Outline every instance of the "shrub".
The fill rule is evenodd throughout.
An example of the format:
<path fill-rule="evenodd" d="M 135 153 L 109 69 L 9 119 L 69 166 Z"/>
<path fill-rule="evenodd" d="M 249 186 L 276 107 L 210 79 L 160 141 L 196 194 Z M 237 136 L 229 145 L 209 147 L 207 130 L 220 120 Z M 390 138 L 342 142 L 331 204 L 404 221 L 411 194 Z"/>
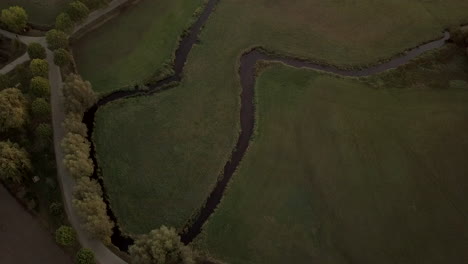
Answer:
<path fill-rule="evenodd" d="M 35 42 L 32 43 L 28 45 L 28 51 L 27 49 L 28 54 L 31 59 L 46 59 L 46 51 L 44 47 L 40 44 Z"/>
<path fill-rule="evenodd" d="M 89 14 L 89 10 L 87 6 L 81 2 L 79 1 L 73 1 L 75 2 L 71 2 L 68 7 L 67 12 L 73 22 L 82 22 Z"/>
<path fill-rule="evenodd" d="M 62 13 L 57 16 L 55 26 L 56 29 L 67 33 L 71 33 L 73 30 L 74 24 L 72 20 L 68 14 L 66 13 Z"/>
<path fill-rule="evenodd" d="M 35 119 L 46 119 L 50 118 L 51 111 L 50 106 L 50 105 L 45 99 L 41 98 L 38 98 L 34 100 L 31 105 L 31 110 L 32 114 Z"/>
<path fill-rule="evenodd" d="M 51 125 L 47 123 L 42 123 L 38 125 L 35 130 L 35 136 L 38 142 L 39 141 L 40 143 L 44 143 L 44 144 L 52 142 L 53 132 Z"/>
<path fill-rule="evenodd" d="M 30 83 L 30 89 L 32 94 L 37 97 L 48 97 L 50 94 L 50 85 L 48 79 L 38 76 L 32 79 Z"/>
<path fill-rule="evenodd" d="M 66 48 L 68 45 L 68 35 L 64 32 L 59 30 L 53 29 L 49 31 L 48 31 L 46 35 L 46 40 L 48 44 L 49 49 L 54 50 L 61 48 Z"/>
<path fill-rule="evenodd" d="M 58 216 L 62 215 L 63 211 L 62 204 L 58 202 L 52 202 L 49 207 L 49 211 L 52 215 L 57 216 Z"/>
<path fill-rule="evenodd" d="M 86 248 L 81 248 L 76 255 L 75 260 L 76 264 L 95 264 L 95 258 L 94 254 L 91 250 Z"/>
<path fill-rule="evenodd" d="M 14 32 L 19 33 L 23 31 L 26 28 L 27 24 L 28 17 L 26 11 L 21 7 L 17 6 L 13 6 L 6 9 L 2 10 L 0 18 L 1 23 L 2 22 L 6 25 L 8 29 Z"/>
<path fill-rule="evenodd" d="M 76 240 L 76 236 L 75 232 L 72 227 L 63 225 L 57 229 L 55 235 L 56 242 L 60 245 L 65 246 L 71 246 L 75 244 Z"/>
<path fill-rule="evenodd" d="M 33 59 L 30 64 L 30 69 L 33 76 L 38 76 L 47 78 L 49 69 L 47 61 L 42 59 Z"/>
<path fill-rule="evenodd" d="M 66 50 L 62 48 L 61 48 L 54 51 L 54 62 L 57 66 L 62 67 L 66 66 L 70 64 L 72 59 L 71 54 Z"/>
<path fill-rule="evenodd" d="M 80 136 L 86 137 L 87 135 L 87 128 L 85 124 L 81 122 L 82 118 L 83 117 L 79 114 L 73 113 L 68 113 L 63 123 L 63 126 L 68 134 L 68 132 L 75 134 L 82 135 Z"/>

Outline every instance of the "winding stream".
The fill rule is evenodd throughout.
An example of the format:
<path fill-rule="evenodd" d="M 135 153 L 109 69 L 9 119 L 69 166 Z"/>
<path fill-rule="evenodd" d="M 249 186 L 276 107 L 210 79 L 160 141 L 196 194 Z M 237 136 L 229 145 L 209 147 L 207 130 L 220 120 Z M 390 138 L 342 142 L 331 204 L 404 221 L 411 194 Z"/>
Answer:
<path fill-rule="evenodd" d="M 227 162 L 224 167 L 222 176 L 195 217 L 188 222 L 189 224 L 184 228 L 185 232 L 181 233 L 181 240 L 186 244 L 190 243 L 201 231 L 203 225 L 212 214 L 222 199 L 225 189 L 248 148 L 255 124 L 254 88 L 255 84 L 255 68 L 258 61 L 269 61 L 280 62 L 293 67 L 313 69 L 345 76 L 352 76 L 359 77 L 373 75 L 404 64 L 423 53 L 430 50 L 442 47 L 451 36 L 446 31 L 443 38 L 422 45 L 408 51 L 386 62 L 363 69 L 353 70 L 346 70 L 331 66 L 323 65 L 293 58 L 284 57 L 268 54 L 259 48 L 253 49 L 242 56 L 239 72 L 242 89 L 241 96 L 241 106 L 240 113 L 241 131 L 231 157 Z M 175 74 L 152 85 L 145 91 L 140 90 L 118 91 L 102 98 L 91 108 L 86 112 L 83 120 L 88 128 L 88 138 L 91 143 L 91 154 L 96 169 L 93 177 L 99 181 L 104 192 L 104 200 L 107 206 L 107 211 L 110 218 L 117 223 L 117 219 L 110 208 L 109 200 L 105 190 L 102 178 L 97 177 L 99 169 L 95 154 L 95 149 L 92 138 L 95 116 L 98 108 L 110 102 L 124 98 L 153 94 L 169 88 L 169 84 L 180 81 L 182 77 L 183 69 L 193 45 L 197 43 L 199 33 L 214 9 L 219 0 L 209 0 L 204 10 L 198 19 L 191 27 L 188 34 L 183 37 L 175 54 L 174 69 Z M 133 239 L 122 235 L 118 227 L 114 227 L 112 238 L 112 243 L 123 251 L 128 251 L 128 247 L 134 243 Z"/>

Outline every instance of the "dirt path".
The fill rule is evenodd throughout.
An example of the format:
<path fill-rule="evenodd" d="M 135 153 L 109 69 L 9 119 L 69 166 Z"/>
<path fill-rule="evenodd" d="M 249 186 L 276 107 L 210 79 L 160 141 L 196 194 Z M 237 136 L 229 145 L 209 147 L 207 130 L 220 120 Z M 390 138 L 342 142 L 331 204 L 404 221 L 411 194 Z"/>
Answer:
<path fill-rule="evenodd" d="M 0 207 L 2 211 L 0 219 L 0 263 L 5 264 L 11 263 L 32 264 L 42 263 L 55 264 L 62 264 L 73 263 L 70 258 L 55 242 L 52 235 L 43 228 L 36 219 L 23 208 L 8 192 L 3 185 L 0 185 Z"/>
<path fill-rule="evenodd" d="M 91 249 L 94 253 L 98 262 L 102 264 L 127 264 L 123 260 L 106 247 L 101 241 L 90 238 L 88 234 L 82 229 L 80 221 L 72 205 L 74 181 L 65 169 L 63 163 L 63 153 L 60 145 L 65 133 L 62 126 L 65 116 L 63 107 L 64 103 L 61 89 L 63 84 L 60 69 L 53 63 L 53 52 L 47 49 L 47 60 L 49 64 L 49 79 L 51 87 L 51 96 L 52 118 L 54 134 L 54 145 L 56 157 L 58 179 L 61 185 L 63 200 L 69 221 L 77 233 L 78 239 L 83 247 Z M 89 15 L 88 19 L 81 25 L 75 28 L 75 32 L 88 25 L 127 2 L 127 0 L 114 0 L 106 8 L 95 11 Z M 46 47 L 46 41 L 45 37 L 33 37 L 17 35 L 13 33 L 0 29 L 0 34 L 12 38 L 17 38 L 26 45 L 33 42 L 37 42 Z M 39 259 L 32 261 L 14 261 L 10 259 L 3 260 L 4 255 L 8 257 L 8 252 L 3 253 L 3 247 L 0 250 L 0 263 L 29 263 L 33 264 L 40 263 L 72 263 L 68 262 L 39 261 Z M 12 70 L 17 65 L 29 60 L 29 56 L 26 54 L 1 69 L 0 73 L 6 73 Z M 17 240 L 20 242 L 29 242 L 27 235 Z M 2 246 L 6 244 L 8 240 L 2 241 L 8 237 L 6 236 L 0 238 Z M 2 203 L 4 199 L 0 199 L 0 208 L 4 208 Z M 10 222 L 15 222 L 13 213 Z M 32 229 L 36 229 L 35 225 L 30 224 Z M 26 250 L 17 250 L 17 252 L 26 252 Z M 37 248 L 42 249 L 37 244 Z M 14 247 L 6 249 L 12 250 Z M 1 223 L 3 217 L 0 217 Z M 28 247 L 34 247 L 33 244 Z"/>

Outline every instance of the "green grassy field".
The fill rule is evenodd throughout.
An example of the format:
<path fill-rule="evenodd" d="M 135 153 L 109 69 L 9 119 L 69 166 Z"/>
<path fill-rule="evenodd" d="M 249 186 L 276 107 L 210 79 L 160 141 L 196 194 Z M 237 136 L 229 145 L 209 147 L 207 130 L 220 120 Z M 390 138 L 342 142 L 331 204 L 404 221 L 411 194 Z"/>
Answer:
<path fill-rule="evenodd" d="M 142 0 L 137 4 L 85 36 L 73 44 L 73 50 L 80 74 L 92 83 L 96 92 L 104 94 L 140 83 L 160 70 L 165 62 L 171 62 L 177 46 L 178 39 L 186 28 L 190 25 L 193 15 L 197 8 L 202 6 L 204 0 L 178 0 L 166 1 Z"/>
<path fill-rule="evenodd" d="M 215 257 L 232 264 L 262 263 L 465 263 L 468 259 L 467 192 L 468 122 L 468 59 L 459 54 L 447 65 L 418 64 L 383 77 L 363 81 L 336 77 L 306 70 L 299 70 L 283 66 L 274 66 L 265 71 L 257 80 L 257 120 L 256 135 L 218 210 L 210 219 L 197 244 Z"/>
<path fill-rule="evenodd" d="M 20 6 L 24 8 L 28 14 L 30 22 L 38 24 L 48 25 L 52 25 L 55 23 L 55 19 L 58 14 L 65 9 L 67 5 L 72 0 L 0 0 L 0 9 L 7 8 L 11 6 Z"/>
<path fill-rule="evenodd" d="M 283 0 L 250 2 L 245 0 L 226 0 L 220 2 L 201 35 L 201 43 L 195 46 L 190 54 L 184 73 L 184 78 L 178 87 L 154 96 L 115 102 L 97 112 L 95 142 L 105 183 L 114 211 L 125 230 L 132 233 L 141 233 L 164 224 L 181 227 L 188 217 L 198 210 L 216 181 L 235 144 L 239 129 L 239 102 L 240 86 L 238 76 L 238 66 L 240 55 L 249 47 L 262 46 L 270 50 L 340 65 L 359 65 L 373 63 L 392 56 L 425 41 L 440 37 L 443 29 L 449 25 L 456 24 L 468 19 L 465 11 L 468 7 L 468 2 L 460 0 L 422 2 L 394 1 L 387 3 L 369 1 L 297 1 L 293 3 Z M 100 67 L 96 74 L 106 71 L 106 67 Z M 94 86 L 98 91 L 105 92 L 98 86 Z M 112 76 L 118 80 L 120 73 Z"/>

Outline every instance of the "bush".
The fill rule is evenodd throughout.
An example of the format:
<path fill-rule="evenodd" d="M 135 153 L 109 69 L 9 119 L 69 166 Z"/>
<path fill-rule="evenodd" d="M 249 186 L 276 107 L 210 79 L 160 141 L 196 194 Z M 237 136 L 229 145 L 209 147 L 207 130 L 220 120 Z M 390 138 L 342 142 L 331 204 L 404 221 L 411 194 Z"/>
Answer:
<path fill-rule="evenodd" d="M 58 15 L 56 19 L 55 28 L 59 30 L 67 33 L 71 33 L 73 30 L 74 24 L 72 20 L 68 14 L 66 13 L 62 13 Z"/>
<path fill-rule="evenodd" d="M 71 246 L 75 244 L 76 240 L 76 234 L 72 227 L 63 225 L 57 229 L 55 235 L 56 242 L 60 245 L 65 246 Z"/>
<path fill-rule="evenodd" d="M 66 48 L 68 45 L 68 35 L 64 32 L 59 30 L 53 29 L 49 31 L 48 31 L 46 35 L 46 40 L 48 44 L 49 49 L 54 50 L 61 48 Z"/>
<path fill-rule="evenodd" d="M 87 6 L 81 2 L 79 1 L 73 1 L 75 2 L 71 2 L 68 7 L 67 12 L 70 17 L 72 21 L 76 23 L 81 22 L 89 15 L 89 10 Z"/>
<path fill-rule="evenodd" d="M 49 69 L 47 61 L 42 59 L 33 59 L 30 64 L 30 69 L 33 76 L 38 76 L 47 78 Z"/>
<path fill-rule="evenodd" d="M 71 112 L 81 114 L 85 112 L 88 109 L 97 101 L 97 97 L 91 87 L 91 85 L 88 81 L 84 81 L 80 75 L 70 74 L 67 78 L 63 87 L 63 93 L 65 100 L 65 104 L 66 110 L 69 114 Z"/>
<path fill-rule="evenodd" d="M 63 123 L 63 126 L 68 134 L 68 132 L 75 134 L 82 135 L 80 136 L 86 137 L 87 135 L 87 128 L 85 124 L 81 122 L 83 117 L 81 115 L 74 113 L 68 113 Z"/>
<path fill-rule="evenodd" d="M 53 132 L 51 125 L 47 123 L 42 123 L 38 125 L 35 130 L 35 135 L 37 142 L 42 144 L 45 145 L 48 143 L 52 142 Z"/>
<path fill-rule="evenodd" d="M 42 98 L 38 98 L 34 100 L 31 105 L 31 110 L 32 114 L 35 119 L 46 119 L 50 118 L 51 112 L 50 104 L 44 99 Z"/>
<path fill-rule="evenodd" d="M 69 65 L 71 63 L 72 57 L 70 53 L 66 50 L 62 48 L 61 48 L 54 51 L 54 62 L 57 66 L 62 67 Z"/>
<path fill-rule="evenodd" d="M 44 47 L 40 44 L 35 42 L 32 43 L 28 45 L 28 51 L 27 49 L 28 54 L 31 59 L 46 59 L 46 51 Z"/>
<path fill-rule="evenodd" d="M 17 6 L 13 6 L 6 9 L 2 10 L 0 18 L 0 21 L 6 25 L 8 29 L 12 31 L 17 33 L 21 33 L 26 28 L 27 24 L 28 17 L 26 11 L 21 7 Z"/>
<path fill-rule="evenodd" d="M 96 264 L 94 254 L 91 250 L 86 248 L 81 248 L 76 255 L 75 260 L 76 264 Z"/>
<path fill-rule="evenodd" d="M 54 215 L 55 216 L 59 216 L 63 214 L 63 211 L 62 204 L 58 202 L 54 202 L 50 204 L 49 209 L 50 214 Z"/>
<path fill-rule="evenodd" d="M 30 89 L 32 94 L 37 97 L 49 97 L 50 93 L 50 85 L 48 79 L 38 76 L 32 79 L 30 83 Z"/>

